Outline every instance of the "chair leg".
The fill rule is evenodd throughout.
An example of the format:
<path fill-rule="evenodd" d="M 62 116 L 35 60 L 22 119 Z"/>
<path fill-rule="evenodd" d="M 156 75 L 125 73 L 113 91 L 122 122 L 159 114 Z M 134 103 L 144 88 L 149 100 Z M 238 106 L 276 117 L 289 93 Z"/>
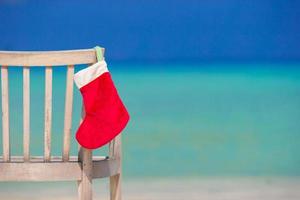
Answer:
<path fill-rule="evenodd" d="M 81 181 L 77 181 L 78 195 L 78 200 L 81 200 L 82 198 L 82 181 L 80 180 Z"/>
<path fill-rule="evenodd" d="M 110 200 L 119 200 L 123 199 L 121 197 L 121 173 L 110 177 Z"/>
<path fill-rule="evenodd" d="M 110 157 L 119 160 L 119 173 L 115 175 L 110 177 L 110 200 L 120 200 L 122 199 L 122 195 L 121 191 L 122 187 L 121 188 L 122 170 L 122 149 L 121 151 L 122 146 L 121 139 L 121 135 L 118 135 L 110 144 L 109 148 L 110 150 Z"/>
<path fill-rule="evenodd" d="M 81 150 L 82 168 L 82 178 L 79 182 L 78 180 L 78 192 L 79 200 L 92 200 L 92 152 L 93 151 L 82 148 L 81 148 L 80 152 Z"/>

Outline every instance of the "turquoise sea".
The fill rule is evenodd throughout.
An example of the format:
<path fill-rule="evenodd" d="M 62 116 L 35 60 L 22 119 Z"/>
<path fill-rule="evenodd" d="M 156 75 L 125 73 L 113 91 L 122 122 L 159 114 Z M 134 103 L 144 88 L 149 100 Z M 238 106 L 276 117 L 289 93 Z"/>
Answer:
<path fill-rule="evenodd" d="M 279 64 L 255 63 L 251 64 L 235 63 L 161 64 L 115 64 L 109 65 L 114 81 L 124 102 L 128 108 L 131 116 L 131 121 L 123 133 L 124 176 L 128 178 L 137 177 L 182 177 L 215 176 L 300 176 L 300 64 Z M 31 69 L 31 151 L 33 155 L 43 155 L 44 71 L 40 68 Z M 10 123 L 12 155 L 22 155 L 22 72 L 20 68 L 16 67 L 9 69 L 10 105 Z M 53 75 L 53 100 L 52 155 L 61 155 L 63 131 L 65 68 L 56 68 Z M 74 135 L 78 126 L 81 107 L 81 95 L 74 85 L 75 92 L 72 146 L 72 154 L 76 154 L 77 147 Z M 98 155 L 107 153 L 107 147 L 94 152 Z M 77 70 L 85 66 L 78 66 Z"/>

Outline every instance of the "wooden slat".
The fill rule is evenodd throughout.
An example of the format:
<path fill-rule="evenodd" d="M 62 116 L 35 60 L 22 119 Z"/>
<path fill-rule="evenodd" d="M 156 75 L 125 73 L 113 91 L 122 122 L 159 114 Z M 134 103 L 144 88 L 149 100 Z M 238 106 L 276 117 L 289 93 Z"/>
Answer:
<path fill-rule="evenodd" d="M 85 115 L 85 111 L 83 103 L 82 102 L 81 111 L 81 116 L 79 122 L 79 127 L 83 121 Z M 78 156 L 81 156 L 80 153 L 81 146 L 78 142 Z"/>
<path fill-rule="evenodd" d="M 74 162 L 64 162 L 38 163 L 25 162 L 21 163 L 0 163 L 0 181 L 57 181 L 77 180 L 81 179 L 81 168 L 80 163 Z"/>
<path fill-rule="evenodd" d="M 92 200 L 92 185 L 93 169 L 92 154 L 92 150 L 83 148 L 84 147 L 80 147 L 79 149 L 78 158 L 81 161 L 82 165 L 82 175 L 81 179 L 78 183 L 78 191 L 79 199 L 82 200 Z M 85 110 L 83 104 L 82 105 L 82 110 L 80 124 L 81 124 L 83 119 L 85 115 Z"/>
<path fill-rule="evenodd" d="M 79 200 L 82 200 L 83 198 L 82 190 L 83 188 L 83 183 L 80 179 L 78 182 L 77 180 L 78 190 L 78 194 Z M 83 159 L 82 156 L 82 148 L 80 144 L 78 142 L 78 159 L 81 163 Z M 79 127 L 83 121 L 83 119 L 85 115 L 85 111 L 83 103 L 82 102 L 81 113 L 81 117 L 79 123 Z"/>
<path fill-rule="evenodd" d="M 114 159 L 110 159 L 106 160 L 107 164 L 105 165 L 102 163 L 105 161 L 100 162 L 100 161 L 93 161 L 93 178 L 100 178 L 111 177 L 120 174 L 120 160 Z M 94 160 L 94 158 L 92 159 Z"/>
<path fill-rule="evenodd" d="M 1 70 L 2 96 L 2 124 L 3 144 L 3 159 L 6 163 L 7 162 L 10 160 L 10 148 L 9 129 L 9 98 L 8 79 L 8 70 L 7 66 L 3 66 L 2 65 Z"/>
<path fill-rule="evenodd" d="M 0 65 L 11 66 L 49 66 L 47 65 L 56 66 L 70 65 L 81 64 L 88 64 L 96 62 L 96 55 L 94 49 L 82 49 L 80 50 L 58 51 L 4 51 L 0 51 Z M 104 56 L 104 47 L 102 50 Z"/>
<path fill-rule="evenodd" d="M 51 151 L 51 133 L 52 113 L 52 68 L 49 66 L 48 65 L 45 69 L 45 117 L 44 143 L 44 153 L 45 161 L 48 162 L 50 161 Z"/>
<path fill-rule="evenodd" d="M 23 156 L 11 156 L 10 158 L 10 162 L 22 163 L 25 162 Z M 44 163 L 44 157 L 42 156 L 30 156 L 29 162 L 39 162 Z M 104 160 L 109 160 L 114 160 L 106 156 L 93 156 L 93 161 L 96 162 Z M 51 163 L 54 162 L 63 162 L 62 160 L 62 156 L 51 156 Z M 70 162 L 79 162 L 78 157 L 79 156 L 70 156 L 69 161 Z M 5 161 L 3 161 L 3 156 L 0 156 L 0 166 L 1 168 L 1 164 Z"/>
<path fill-rule="evenodd" d="M 68 161 L 69 157 L 70 150 L 70 146 L 71 128 L 72 116 L 73 96 L 73 81 L 74 71 L 74 67 L 73 65 L 69 65 L 67 68 L 66 90 L 65 99 L 65 107 L 64 126 L 64 133 L 63 152 L 63 161 Z"/>
<path fill-rule="evenodd" d="M 27 161 L 29 160 L 30 152 L 30 71 L 29 67 L 24 67 L 23 70 L 23 148 L 24 160 Z"/>
<path fill-rule="evenodd" d="M 87 193 L 89 190 L 91 193 L 91 188 L 86 188 L 91 186 L 91 180 L 97 178 L 102 178 L 112 176 L 118 173 L 117 169 L 118 164 L 116 160 L 112 159 L 95 160 L 89 166 L 93 171 L 93 173 L 86 174 L 89 176 L 88 183 L 89 184 L 85 184 L 85 181 L 82 175 L 82 166 L 81 162 L 76 161 L 62 162 L 61 157 L 57 158 L 57 162 L 52 162 L 44 163 L 42 157 L 38 158 L 36 161 L 32 160 L 31 162 L 22 162 L 23 158 L 19 157 L 20 162 L 8 162 L 0 163 L 0 182 L 3 181 L 63 181 L 76 180 L 82 182 L 84 187 L 83 189 L 85 197 L 90 197 Z"/>

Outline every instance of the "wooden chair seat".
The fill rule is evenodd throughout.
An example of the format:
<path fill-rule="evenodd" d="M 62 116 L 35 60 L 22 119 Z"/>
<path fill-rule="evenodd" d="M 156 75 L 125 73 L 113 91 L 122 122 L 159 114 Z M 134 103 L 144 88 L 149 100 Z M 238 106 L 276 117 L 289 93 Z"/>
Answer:
<path fill-rule="evenodd" d="M 24 161 L 24 157 L 22 156 L 11 156 L 10 158 L 10 162 L 8 163 L 40 163 L 45 163 L 44 158 L 43 156 L 30 156 L 29 160 L 28 161 Z M 107 160 L 110 158 L 107 156 L 93 156 L 92 159 L 93 163 L 94 162 L 100 161 Z M 52 161 L 50 163 L 60 162 L 64 162 L 62 156 L 51 156 L 50 160 Z M 78 156 L 70 156 L 68 162 L 80 162 L 80 160 L 78 158 Z M 3 156 L 0 156 L 0 164 L 3 163 L 7 163 L 3 160 Z"/>
<path fill-rule="evenodd" d="M 80 181 L 82 178 L 82 168 L 81 163 L 78 159 L 78 156 L 71 156 L 68 162 L 64 162 L 61 156 L 51 156 L 51 162 L 45 163 L 43 156 L 32 156 L 29 161 L 25 162 L 23 156 L 12 156 L 10 162 L 4 162 L 2 157 L 0 157 L 0 180 L 3 181 L 70 181 L 74 180 Z M 109 157 L 97 156 L 93 156 L 92 165 L 93 168 L 92 173 L 92 179 L 108 177 L 116 175 L 120 172 L 118 160 L 116 159 L 110 159 Z"/>

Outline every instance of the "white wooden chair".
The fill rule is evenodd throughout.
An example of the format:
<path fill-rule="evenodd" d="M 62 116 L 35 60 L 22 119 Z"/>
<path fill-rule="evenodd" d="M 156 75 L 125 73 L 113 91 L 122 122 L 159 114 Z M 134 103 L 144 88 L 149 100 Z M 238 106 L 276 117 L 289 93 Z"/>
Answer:
<path fill-rule="evenodd" d="M 72 180 L 78 182 L 78 194 L 80 200 L 92 200 L 92 179 L 99 178 L 110 177 L 110 200 L 121 200 L 121 137 L 117 136 L 109 145 L 109 156 L 100 157 L 92 156 L 92 150 L 79 147 L 78 156 L 70 156 L 70 147 L 71 133 L 73 94 L 73 85 L 74 65 L 79 64 L 92 64 L 96 62 L 96 54 L 94 49 L 86 49 L 82 50 L 33 52 L 11 51 L 0 51 L 0 57 L 2 92 L 2 120 L 3 156 L 0 157 L 0 181 L 68 181 Z M 30 142 L 30 68 L 34 66 L 40 66 L 45 68 L 45 98 L 44 143 L 44 156 L 31 156 L 29 150 Z M 9 66 L 18 66 L 23 68 L 23 156 L 10 156 L 10 150 L 9 94 L 8 83 L 9 74 L 8 70 Z M 52 67 L 67 67 L 64 121 L 64 129 L 62 137 L 63 143 L 62 155 L 58 156 L 51 156 L 51 133 L 52 111 Z"/>

